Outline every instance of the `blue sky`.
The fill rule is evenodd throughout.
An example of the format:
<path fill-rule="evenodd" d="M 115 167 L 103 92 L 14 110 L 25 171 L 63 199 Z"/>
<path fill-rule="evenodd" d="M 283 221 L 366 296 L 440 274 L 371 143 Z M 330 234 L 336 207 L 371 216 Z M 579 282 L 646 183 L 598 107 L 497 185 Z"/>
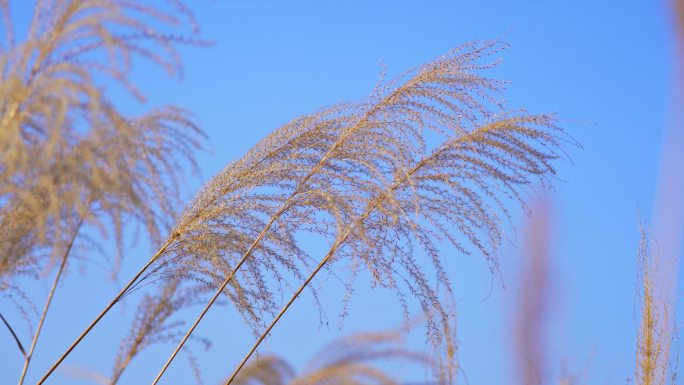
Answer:
<path fill-rule="evenodd" d="M 504 60 L 490 75 L 513 82 L 506 94 L 509 107 L 559 114 L 563 126 L 584 148 L 569 150 L 573 161 L 560 163 L 557 189 L 549 194 L 553 215 L 553 314 L 550 319 L 549 362 L 556 371 L 565 362 L 570 371 L 585 372 L 587 383 L 621 384 L 634 372 L 636 325 L 635 309 L 636 259 L 640 219 L 651 220 L 663 130 L 671 120 L 673 41 L 669 5 L 663 1 L 563 1 L 559 0 L 479 1 L 312 1 L 226 0 L 192 2 L 204 36 L 217 42 L 212 48 L 183 48 L 186 66 L 183 81 L 175 82 L 145 64 L 136 67 L 135 77 L 149 97 L 148 106 L 171 103 L 190 108 L 210 138 L 211 152 L 199 156 L 203 177 L 192 181 L 187 194 L 275 128 L 297 116 L 337 102 L 361 99 L 372 90 L 384 62 L 392 75 L 421 64 L 460 44 L 477 39 L 503 39 L 512 46 L 502 54 Z M 470 384 L 501 384 L 513 382 L 511 327 L 520 257 L 516 247 L 522 232 L 510 232 L 511 242 L 501 249 L 502 277 L 492 285 L 485 259 L 449 253 L 458 301 L 459 358 Z M 266 343 L 263 350 L 282 354 L 299 367 L 326 342 L 343 333 L 399 325 L 400 313 L 386 293 L 361 287 L 351 304 L 350 315 L 339 331 L 334 304 L 329 313 L 330 327 L 321 326 L 309 297 L 296 304 Z M 103 274 L 96 269 L 89 269 L 90 278 L 84 279 L 75 270 L 59 291 L 32 369 L 44 368 L 98 310 L 117 287 L 111 281 L 103 286 Z M 214 384 L 236 364 L 253 339 L 244 324 L 225 307 L 211 312 L 198 332 L 214 339 L 215 345 L 209 353 L 197 352 L 207 384 Z M 89 367 L 107 373 L 117 344 L 120 319 L 130 317 L 135 307 L 123 305 L 64 365 L 68 367 Z M 142 383 L 163 364 L 169 346 L 151 348 L 125 375 L 122 384 Z M 9 340 L 0 339 L 0 371 L 10 374 L 21 362 Z M 189 384 L 193 374 L 182 359 L 171 368 L 166 383 Z M 131 255 L 126 259 L 122 278 L 148 257 Z M 61 374 L 51 384 L 86 384 Z M 408 380 L 421 380 L 423 375 L 404 369 Z M 526 217 L 516 210 L 515 220 L 523 230 Z M 417 349 L 423 349 L 420 335 L 410 340 Z M 79 296 L 78 304 L 67 299 Z M 51 354 L 40 355 L 40 347 Z"/>

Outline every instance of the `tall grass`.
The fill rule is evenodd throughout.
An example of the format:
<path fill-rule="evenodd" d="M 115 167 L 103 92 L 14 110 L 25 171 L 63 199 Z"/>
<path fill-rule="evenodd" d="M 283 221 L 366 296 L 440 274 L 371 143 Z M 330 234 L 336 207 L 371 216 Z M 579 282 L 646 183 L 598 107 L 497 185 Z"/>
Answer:
<path fill-rule="evenodd" d="M 95 252 L 102 241 L 83 236 L 83 227 L 103 238 L 113 236 L 118 247 L 117 254 L 122 255 L 124 226 L 132 222 L 142 226 L 152 239 L 158 239 L 175 213 L 185 164 L 194 167 L 194 151 L 200 147 L 203 137 L 188 111 L 172 106 L 154 109 L 140 116 L 125 114 L 118 100 L 110 100 L 104 84 L 124 87 L 135 100 L 144 101 L 144 95 L 129 79 L 132 60 L 146 59 L 156 63 L 173 75 L 182 69 L 176 50 L 177 44 L 203 44 L 192 28 L 181 31 L 185 19 L 194 25 L 194 19 L 179 0 L 147 6 L 125 1 L 37 1 L 26 34 L 17 34 L 12 23 L 13 9 L 20 4 L 0 1 L 5 40 L 0 51 L 0 240 L 0 291 L 15 302 L 20 312 L 27 313 L 26 294 L 13 282 L 20 276 L 38 278 L 59 266 L 25 358 L 24 368 L 19 383 L 23 382 L 56 288 L 76 250 Z M 110 260 L 115 273 L 119 261 L 116 257 Z"/>
<path fill-rule="evenodd" d="M 413 363 L 420 366 L 429 366 L 433 362 L 432 358 L 422 353 L 406 349 L 402 344 L 401 330 L 389 332 L 361 333 L 344 338 L 325 346 L 305 368 L 301 373 L 297 373 L 288 363 L 285 359 L 272 355 L 265 356 L 251 362 L 235 378 L 232 384 L 241 385 L 313 385 L 336 384 L 361 385 L 399 385 L 404 382 L 395 374 L 376 365 L 385 361 L 400 361 L 404 363 Z M 449 383 L 438 381 L 434 385 L 445 385 Z"/>
<path fill-rule="evenodd" d="M 10 1 L 0 0 L 6 40 L 0 52 L 0 291 L 15 301 L 17 314 L 31 312 L 18 278 L 55 274 L 31 339 L 23 338 L 3 315 L 3 321 L 25 359 L 18 384 L 25 380 L 56 291 L 76 254 L 96 249 L 101 239 L 113 237 L 118 252 L 110 260 L 115 274 L 122 253 L 126 225 L 142 227 L 157 247 L 118 293 L 46 371 L 38 383 L 43 384 L 113 308 L 134 290 L 156 286 L 141 299 L 128 335 L 123 338 L 107 384 L 120 383 L 131 363 L 154 343 L 176 344 L 153 383 L 160 379 L 189 339 L 206 346 L 211 341 L 194 335 L 195 328 L 217 303 L 229 304 L 258 337 L 226 380 L 226 384 L 399 384 L 401 380 L 375 366 L 377 359 L 403 359 L 435 367 L 435 381 L 441 385 L 455 383 L 458 369 L 452 304 L 454 295 L 441 248 L 445 243 L 462 254 L 483 255 L 493 273 L 499 272 L 498 253 L 512 202 L 523 207 L 528 186 L 551 185 L 566 148 L 578 144 L 559 127 L 556 115 L 507 109 L 503 96 L 507 83 L 487 76 L 507 45 L 495 40 L 467 43 L 395 78 L 381 81 L 366 99 L 326 107 L 282 125 L 213 177 L 183 209 L 179 198 L 184 170 L 196 168 L 195 157 L 205 138 L 189 111 L 171 105 L 134 116 L 125 113 L 118 100 L 110 100 L 110 87 L 123 87 L 133 99 L 144 101 L 144 93 L 130 80 L 131 63 L 147 59 L 174 76 L 182 71 L 178 45 L 205 45 L 191 11 L 179 0 L 136 2 L 121 0 L 37 0 L 26 36 L 15 33 Z M 270 356 L 254 361 L 252 355 L 307 288 L 317 297 L 311 283 L 323 272 L 333 273 L 345 272 L 348 298 L 359 284 L 377 285 L 394 292 L 407 320 L 417 312 L 426 316 L 427 338 L 440 354 L 434 359 L 394 345 L 396 334 L 366 334 L 326 348 L 311 369 L 299 375 L 282 359 Z M 655 264 L 645 237 L 640 250 L 643 307 L 636 376 L 641 385 L 665 384 L 671 337 L 665 326 L 671 322 L 670 304 L 659 293 Z M 545 223 L 536 223 L 538 247 L 532 249 L 528 275 L 534 278 L 525 289 L 519 323 L 520 383 L 531 384 L 546 380 L 540 338 L 533 329 L 543 326 L 548 248 Z M 303 233 L 315 234 L 326 242 L 325 252 L 315 255 L 297 236 Z M 193 321 L 180 315 L 198 307 L 203 309 Z M 360 271 L 367 271 L 371 282 L 359 282 Z"/>
<path fill-rule="evenodd" d="M 635 379 L 638 385 L 663 385 L 676 383 L 676 362 L 671 361 L 671 345 L 674 338 L 673 305 L 669 294 L 672 290 L 670 286 L 671 281 L 667 279 L 669 275 L 663 270 L 667 266 L 663 257 L 659 253 L 657 245 L 653 245 L 647 230 L 642 227 L 638 253 L 639 280 L 640 316 L 635 375 Z"/>

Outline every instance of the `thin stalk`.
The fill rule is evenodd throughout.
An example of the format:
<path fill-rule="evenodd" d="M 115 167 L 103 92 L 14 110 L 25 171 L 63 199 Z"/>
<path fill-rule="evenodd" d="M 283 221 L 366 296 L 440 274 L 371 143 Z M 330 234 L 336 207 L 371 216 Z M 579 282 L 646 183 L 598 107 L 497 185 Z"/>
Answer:
<path fill-rule="evenodd" d="M 277 212 L 270 218 L 265 227 L 248 249 L 244 254 L 236 266 L 223 282 L 180 342 L 154 380 L 152 385 L 156 385 L 159 381 L 164 373 L 197 326 L 232 279 L 234 275 L 244 263 L 251 253 L 274 223 L 283 213 L 288 207 L 291 201 L 299 192 L 302 187 L 325 165 L 328 160 L 342 143 L 362 126 L 369 119 L 372 114 L 376 112 L 383 106 L 387 104 L 412 84 L 411 81 L 393 92 L 382 101 L 364 114 L 355 125 L 348 130 L 342 133 L 338 139 L 328 150 L 319 161 L 297 185 L 293 191 L 284 202 Z"/>
<path fill-rule="evenodd" d="M 171 363 L 205 315 L 232 279 L 234 275 L 247 259 L 248 257 L 263 237 L 277 217 L 273 216 L 266 227 L 252 244 L 236 266 L 227 277 L 192 325 L 179 343 L 158 374 L 155 378 L 152 384 L 156 385 Z M 285 205 L 279 210 L 278 215 L 282 214 L 285 208 Z"/>
<path fill-rule="evenodd" d="M 0 318 L 3 322 L 8 330 L 9 330 L 15 341 L 20 351 L 24 356 L 25 357 L 26 356 L 26 352 L 18 337 L 11 326 L 1 313 L 0 314 Z"/>
<path fill-rule="evenodd" d="M 235 274 L 246 261 L 252 252 L 274 223 L 282 214 L 287 208 L 292 198 L 298 193 L 300 189 L 323 165 L 332 153 L 349 134 L 345 134 L 339 141 L 334 144 L 319 162 L 299 184 L 293 191 L 280 208 L 269 220 L 264 228 L 243 255 L 236 266 L 226 278 L 202 311 L 179 343 L 154 380 L 152 384 L 156 385 L 159 381 L 173 360 L 175 358 L 203 318 L 232 279 Z"/>
<path fill-rule="evenodd" d="M 41 385 L 71 352 L 104 316 L 126 293 L 132 286 L 152 264 L 157 258 L 165 252 L 168 247 L 180 234 L 174 233 L 167 241 L 138 272 L 125 287 L 84 331 L 77 339 L 63 354 L 58 360 L 44 376 L 37 385 Z M 265 157 L 256 163 L 252 168 L 259 166 L 263 162 L 276 154 L 274 150 Z M 204 208 L 197 213 L 186 223 L 191 223 L 199 218 Z M 232 185 L 231 185 L 223 190 L 229 191 Z M 215 198 L 210 204 L 217 200 L 219 198 Z"/>
<path fill-rule="evenodd" d="M 60 357 L 40 380 L 36 385 L 42 385 L 54 371 L 95 326 L 107 313 L 128 291 L 159 256 L 163 253 L 173 240 L 171 237 L 150 259 L 146 264 L 127 284 L 101 312 Z"/>
<path fill-rule="evenodd" d="M 284 314 L 318 273 L 347 240 L 352 233 L 356 226 L 363 222 L 382 201 L 384 199 L 380 199 L 373 206 L 366 211 L 353 226 L 348 226 L 344 236 L 337 242 L 333 246 L 309 276 L 297 290 L 286 304 L 280 311 L 265 331 L 261 335 L 254 344 L 251 349 L 234 371 L 226 383 L 228 385 L 232 383 L 239 372 L 273 328 L 279 321 Z"/>
<path fill-rule="evenodd" d="M 347 227 L 343 236 L 334 244 L 326 255 L 280 311 L 267 328 L 260 336 L 246 355 L 230 376 L 225 385 L 230 385 L 235 379 L 237 375 L 273 328 L 312 280 L 344 244 L 352 234 L 357 227 L 362 224 L 365 219 L 382 203 L 387 195 L 384 195 L 377 198 L 370 204 L 365 213 L 352 224 Z M 429 156 L 424 158 L 420 161 L 390 188 L 390 193 L 402 186 L 412 175 L 444 151 L 446 147 L 441 147 Z M 473 133 L 463 138 L 459 138 L 459 142 L 472 137 Z"/>
<path fill-rule="evenodd" d="M 226 385 L 228 385 L 232 383 L 239 372 L 269 333 L 275 325 L 308 285 L 314 277 L 322 268 L 334 254 L 336 250 L 331 250 L 321 261 L 316 268 L 299 288 L 277 315 L 272 322 L 255 343 L 247 355 L 246 355 L 227 381 Z"/>
<path fill-rule="evenodd" d="M 37 328 L 35 332 L 28 352 L 25 356 L 24 364 L 19 381 L 19 385 L 22 385 L 25 379 L 32 356 L 34 351 L 48 311 L 58 284 L 66 265 L 71 250 L 83 223 L 83 219 L 81 219 L 72 236 L 63 255 L 61 262 L 43 309 Z"/>

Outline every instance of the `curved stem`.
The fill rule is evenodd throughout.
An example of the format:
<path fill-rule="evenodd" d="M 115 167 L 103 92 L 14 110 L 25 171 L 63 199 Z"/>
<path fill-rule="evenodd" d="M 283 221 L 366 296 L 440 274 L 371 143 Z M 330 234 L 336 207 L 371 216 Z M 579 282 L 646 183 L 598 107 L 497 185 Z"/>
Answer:
<path fill-rule="evenodd" d="M 342 238 L 334 244 L 326 255 L 293 295 L 267 328 L 261 335 L 241 362 L 233 372 L 225 385 L 230 385 L 234 380 L 239 372 L 273 328 L 278 323 L 281 318 L 312 280 L 347 240 L 351 235 L 357 226 L 361 224 L 382 202 L 383 198 L 378 198 L 374 204 L 370 205 L 364 214 L 353 224 L 348 226 Z M 406 177 L 402 178 L 402 183 L 407 177 L 411 174 L 407 174 Z M 418 170 L 415 167 L 412 171 Z"/>
<path fill-rule="evenodd" d="M 156 385 L 195 329 L 229 283 L 235 274 L 246 261 L 256 247 L 260 242 L 276 220 L 278 219 L 287 208 L 292 198 L 295 197 L 303 185 L 320 169 L 344 138 L 348 136 L 347 134 L 334 144 L 319 162 L 299 183 L 280 208 L 269 220 L 264 228 L 243 255 L 236 266 L 226 278 L 186 333 L 151 384 Z"/>
<path fill-rule="evenodd" d="M 330 251 L 321 261 L 314 271 L 310 275 L 302 285 L 298 289 L 295 293 L 281 310 L 268 327 L 254 344 L 251 349 L 238 366 L 233 372 L 231 376 L 226 383 L 226 385 L 230 385 L 234 380 L 236 376 L 259 346 L 284 314 L 299 296 L 308 285 L 310 282 L 334 254 L 337 248 Z"/>
<path fill-rule="evenodd" d="M 145 266 L 142 267 L 139 271 L 127 285 L 98 316 L 83 332 L 65 352 L 43 377 L 37 385 L 41 385 L 81 341 L 104 316 L 126 293 L 159 256 L 166 251 L 168 247 L 179 235 L 178 233 L 174 233 L 169 238 L 166 243 L 162 246 L 148 262 Z M 203 208 L 185 223 L 192 223 L 200 218 L 204 208 Z M 258 166 L 263 162 L 273 156 L 276 152 L 271 152 L 265 157 L 257 162 L 252 168 Z M 225 189 L 228 191 L 232 185 Z M 216 197 L 212 202 L 216 201 Z"/>
<path fill-rule="evenodd" d="M 95 326 L 107 313 L 128 291 L 137 281 L 142 275 L 156 260 L 166 249 L 172 242 L 173 238 L 170 238 L 150 259 L 116 296 L 79 336 L 59 358 L 42 378 L 38 381 L 37 385 L 42 385 L 54 371 Z"/>
<path fill-rule="evenodd" d="M 373 211 L 382 203 L 386 196 L 380 196 L 369 203 L 365 212 L 353 223 L 347 226 L 343 236 L 334 244 L 326 255 L 280 311 L 267 328 L 260 336 L 246 355 L 230 376 L 225 385 L 230 385 L 235 379 L 239 372 L 273 328 L 312 280 L 351 236 L 356 227 L 360 226 Z M 442 146 L 429 156 L 422 159 L 411 169 L 391 186 L 390 191 L 392 192 L 400 187 L 417 171 L 439 155 L 444 150 L 446 146 Z"/>
<path fill-rule="evenodd" d="M 197 318 L 191 327 L 180 342 L 154 380 L 152 385 L 156 385 L 168 367 L 192 333 L 208 311 L 212 306 L 231 280 L 234 275 L 244 263 L 258 244 L 274 223 L 285 211 L 289 206 L 291 201 L 317 172 L 326 164 L 328 160 L 335 152 L 347 139 L 367 122 L 371 115 L 395 98 L 401 91 L 407 87 L 410 82 L 394 91 L 380 103 L 376 105 L 364 114 L 354 126 L 342 133 L 321 158 L 299 182 L 290 195 L 286 198 L 284 202 L 277 212 L 270 218 L 267 224 L 248 249 L 243 255 L 239 262 L 222 284 Z"/>
<path fill-rule="evenodd" d="M 286 206 L 284 204 L 277 214 L 272 217 L 267 225 L 255 240 L 241 259 L 236 266 L 227 277 L 211 299 L 186 333 L 153 381 L 153 385 L 157 384 L 171 363 L 195 329 L 229 283 L 232 279 L 234 275 L 246 261 L 253 250 L 261 240 L 278 216 L 282 214 Z"/>
<path fill-rule="evenodd" d="M 2 320 L 6 327 L 9 331 L 13 337 L 18 347 L 18 348 L 23 355 L 26 356 L 26 352 L 18 337 L 11 326 L 1 313 L 0 314 L 0 320 Z"/>
<path fill-rule="evenodd" d="M 83 223 L 83 219 L 81 219 L 78 224 L 70 241 L 63 255 L 60 266 L 54 280 L 47 299 L 36 330 L 33 337 L 29 350 L 25 357 L 24 365 L 22 371 L 19 381 L 19 385 L 22 385 L 25 379 L 29 365 L 44 323 L 48 310 L 50 306 L 59 281 L 65 268 L 71 250 Z"/>

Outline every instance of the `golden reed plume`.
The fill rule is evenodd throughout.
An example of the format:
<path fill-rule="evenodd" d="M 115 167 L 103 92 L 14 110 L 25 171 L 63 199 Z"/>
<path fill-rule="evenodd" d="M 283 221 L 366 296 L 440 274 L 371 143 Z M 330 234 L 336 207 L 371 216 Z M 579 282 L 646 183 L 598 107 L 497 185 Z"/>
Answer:
<path fill-rule="evenodd" d="M 144 95 L 129 78 L 133 60 L 149 60 L 165 69 L 170 75 L 179 74 L 182 68 L 176 47 L 180 44 L 202 45 L 193 16 L 180 0 L 158 1 L 144 5 L 129 1 L 36 0 L 25 36 L 17 40 L 10 1 L 1 0 L 0 11 L 4 39 L 0 45 L 0 292 L 14 302 L 29 322 L 33 320 L 26 310 L 34 307 L 14 281 L 23 276 L 34 278 L 57 270 L 27 353 L 20 383 L 24 380 L 38 338 L 57 285 L 73 254 L 98 253 L 102 240 L 92 240 L 93 233 L 104 238 L 113 235 L 118 256 L 107 262 L 115 274 L 123 248 L 124 226 L 130 223 L 142 227 L 151 238 L 158 241 L 171 224 L 179 205 L 179 188 L 185 166 L 195 167 L 194 154 L 203 141 L 203 135 L 187 110 L 172 106 L 161 107 L 136 116 L 126 113 L 118 101 L 110 100 L 107 90 L 122 86 L 134 100 L 144 101 Z"/>
<path fill-rule="evenodd" d="M 671 344 L 676 330 L 673 321 L 673 306 L 669 295 L 671 282 L 664 278 L 669 277 L 665 271 L 664 260 L 660 255 L 656 245 L 654 246 L 647 230 L 642 227 L 638 253 L 638 279 L 639 283 L 640 313 L 635 376 L 635 382 L 639 385 L 663 385 L 675 383 L 676 373 L 670 354 Z"/>
<path fill-rule="evenodd" d="M 230 297 L 240 292 L 257 294 L 252 301 L 236 303 L 238 310 L 256 315 L 255 306 L 272 297 L 256 285 L 251 293 L 240 286 L 240 267 L 270 269 L 260 252 L 270 237 L 284 227 L 286 235 L 304 230 L 326 235 L 331 241 L 331 248 L 262 334 L 238 368 L 242 366 L 275 324 L 318 272 L 336 260 L 352 260 L 352 278 L 361 267 L 370 271 L 374 283 L 395 291 L 402 302 L 408 292 L 416 298 L 426 314 L 438 314 L 437 321 L 431 318 L 427 329 L 437 341 L 444 333 L 448 318 L 436 289 L 414 255 L 419 248 L 428 256 L 440 285 L 451 287 L 436 243 L 444 240 L 461 252 L 479 251 L 489 258 L 493 271 L 497 268 L 494 249 L 501 240 L 500 222 L 509 215 L 501 200 L 506 197 L 520 200 L 521 188 L 533 181 L 547 182 L 554 173 L 552 162 L 560 156 L 563 143 L 573 143 L 556 125 L 553 116 L 502 111 L 496 95 L 502 83 L 478 76 L 473 72 L 492 66 L 477 64 L 477 60 L 496 52 L 504 46 L 497 42 L 483 42 L 463 46 L 399 79 L 379 86 L 368 102 L 335 106 L 286 126 L 287 143 L 303 134 L 311 143 L 305 152 L 289 153 L 274 166 L 261 165 L 260 169 L 270 173 L 277 169 L 277 183 L 268 187 L 286 188 L 281 194 L 267 195 L 276 202 L 253 231 L 256 236 L 228 273 L 216 292 L 155 379 L 155 384 L 217 298 L 228 287 Z M 270 149 L 274 139 L 281 137 L 277 131 L 276 136 L 267 138 L 256 147 Z M 429 131 L 437 135 L 437 145 L 427 146 Z M 325 133 L 325 141 L 313 140 L 312 131 Z M 227 183 L 210 184 L 208 191 L 221 190 Z M 195 218 L 205 205 L 199 204 L 189 217 Z M 196 265 L 204 255 L 215 255 L 205 252 L 191 260 Z M 186 248 L 188 253 L 203 249 L 201 245 Z M 217 244 L 218 237 L 212 239 L 211 248 Z M 176 232 L 181 240 L 184 230 Z M 265 150 L 269 156 L 278 152 Z M 246 282 L 250 275 L 242 273 Z"/>

